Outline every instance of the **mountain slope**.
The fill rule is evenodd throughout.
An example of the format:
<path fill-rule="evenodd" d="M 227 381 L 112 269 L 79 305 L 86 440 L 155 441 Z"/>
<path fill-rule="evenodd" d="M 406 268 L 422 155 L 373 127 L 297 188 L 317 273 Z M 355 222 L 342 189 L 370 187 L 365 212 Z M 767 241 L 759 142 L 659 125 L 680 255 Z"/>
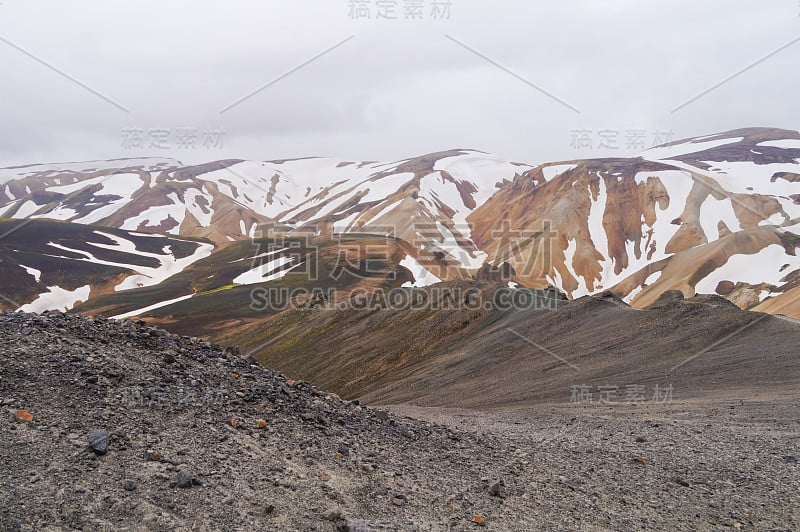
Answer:
<path fill-rule="evenodd" d="M 107 293 L 129 292 L 142 287 L 157 286 L 189 265 L 211 254 L 214 246 L 210 243 L 160 235 L 137 233 L 116 229 L 42 220 L 0 220 L 0 276 L 3 280 L 2 285 L 0 307 L 40 312 L 51 309 L 69 310 L 78 302 L 83 302 Z"/>
<path fill-rule="evenodd" d="M 368 293 L 374 290 L 390 290 L 412 282 L 414 278 L 411 272 L 401 264 L 408 253 L 408 246 L 399 240 L 352 235 L 347 238 L 311 243 L 303 238 L 273 239 L 258 239 L 234 243 L 205 258 L 198 261 L 158 285 L 127 292 L 108 293 L 75 307 L 76 312 L 120 318 L 138 316 L 167 325 L 177 333 L 195 335 L 199 332 L 216 338 L 230 329 L 242 329 L 256 334 L 263 329 L 263 320 L 290 308 L 304 308 L 328 301 L 345 300 L 352 293 Z M 354 250 L 360 250 L 359 260 L 347 262 L 342 258 L 353 254 Z"/>
<path fill-rule="evenodd" d="M 794 527 L 798 502 L 796 457 L 798 420 L 796 400 L 739 402 L 722 396 L 700 404 L 680 400 L 681 389 L 676 383 L 674 403 L 617 406 L 579 405 L 497 413 L 436 409 L 418 413 L 436 419 L 431 423 L 360 405 L 256 365 L 219 346 L 181 337 L 136 321 L 119 322 L 58 313 L 40 315 L 0 312 L 0 398 L 6 411 L 0 420 L 0 530 L 322 530 L 477 530 L 482 523 L 487 530 L 706 529 L 741 528 L 784 530 Z"/>
<path fill-rule="evenodd" d="M 669 292 L 649 308 L 641 310 L 630 307 L 610 293 L 567 301 L 546 293 L 532 292 L 525 309 L 502 306 L 497 291 L 523 292 L 529 289 L 508 290 L 489 283 L 461 281 L 424 289 L 431 301 L 444 296 L 446 290 L 478 297 L 479 305 L 460 304 L 450 310 L 440 303 L 413 310 L 391 308 L 295 310 L 269 318 L 258 333 L 230 330 L 220 339 L 239 344 L 265 365 L 280 369 L 295 378 L 309 379 L 346 397 L 387 404 L 411 403 L 432 406 L 493 408 L 569 402 L 574 385 L 615 386 L 622 397 L 628 385 L 656 386 L 673 384 L 682 399 L 709 397 L 719 393 L 737 394 L 736 390 L 769 390 L 800 391 L 800 364 L 795 347 L 800 339 L 800 322 L 742 310 L 719 296 L 702 296 L 684 300 L 679 292 Z M 270 338 L 292 338 L 293 342 L 269 342 Z"/>

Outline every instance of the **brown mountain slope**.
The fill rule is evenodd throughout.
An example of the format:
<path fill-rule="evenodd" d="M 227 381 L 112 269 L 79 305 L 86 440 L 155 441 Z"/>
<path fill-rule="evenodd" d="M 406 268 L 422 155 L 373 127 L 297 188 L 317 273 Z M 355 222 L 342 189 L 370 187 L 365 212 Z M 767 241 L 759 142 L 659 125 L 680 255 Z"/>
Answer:
<path fill-rule="evenodd" d="M 574 385 L 615 386 L 621 398 L 629 385 L 672 386 L 675 395 L 688 398 L 746 389 L 751 391 L 771 387 L 800 392 L 800 359 L 795 348 L 800 340 L 800 325 L 781 318 L 741 310 L 721 297 L 706 296 L 683 300 L 677 292 L 669 292 L 648 310 L 633 309 L 611 295 L 585 297 L 571 302 L 542 299 L 529 310 L 503 310 L 483 305 L 451 310 L 298 310 L 284 313 L 264 323 L 263 334 L 278 339 L 255 353 L 260 363 L 280 369 L 295 378 L 310 379 L 347 397 L 382 403 L 412 402 L 424 405 L 478 407 L 493 407 L 569 401 Z M 446 284 L 460 295 L 479 288 L 484 302 L 496 296 L 497 285 L 459 282 Z M 253 336 L 232 334 L 221 340 L 242 342 L 244 349 L 257 347 Z"/>

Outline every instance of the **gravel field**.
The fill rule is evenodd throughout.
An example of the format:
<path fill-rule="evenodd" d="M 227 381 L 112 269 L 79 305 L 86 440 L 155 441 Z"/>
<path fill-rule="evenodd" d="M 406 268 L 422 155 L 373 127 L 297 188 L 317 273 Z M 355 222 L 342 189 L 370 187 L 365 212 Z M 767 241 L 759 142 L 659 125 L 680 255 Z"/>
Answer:
<path fill-rule="evenodd" d="M 141 322 L 95 320 L 74 315 L 3 313 L 0 317 L 0 400 L 4 409 L 0 425 L 0 530 L 499 530 L 716 530 L 730 528 L 757 530 L 797 530 L 800 526 L 800 420 L 796 390 L 759 392 L 758 401 L 740 401 L 733 397 L 657 405 L 568 405 L 486 412 L 398 406 L 387 411 L 370 408 L 261 368 L 236 353 L 194 338 L 179 337 Z"/>

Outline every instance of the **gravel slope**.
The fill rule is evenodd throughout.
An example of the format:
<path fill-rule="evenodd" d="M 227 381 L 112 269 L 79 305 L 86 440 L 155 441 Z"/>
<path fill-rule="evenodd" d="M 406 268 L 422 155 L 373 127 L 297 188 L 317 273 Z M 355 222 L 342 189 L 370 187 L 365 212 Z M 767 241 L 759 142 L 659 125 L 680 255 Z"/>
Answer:
<path fill-rule="evenodd" d="M 721 403 L 684 412 L 682 406 L 544 408 L 538 411 L 502 413 L 415 409 L 416 420 L 403 417 L 412 410 L 389 413 L 346 401 L 254 365 L 229 350 L 133 322 L 95 320 L 73 315 L 4 313 L 0 315 L 0 436 L 0 530 L 471 530 L 482 526 L 489 530 L 718 529 L 727 526 L 757 530 L 799 528 L 800 478 L 796 461 L 800 432 L 797 395 L 777 397 L 744 408 Z"/>

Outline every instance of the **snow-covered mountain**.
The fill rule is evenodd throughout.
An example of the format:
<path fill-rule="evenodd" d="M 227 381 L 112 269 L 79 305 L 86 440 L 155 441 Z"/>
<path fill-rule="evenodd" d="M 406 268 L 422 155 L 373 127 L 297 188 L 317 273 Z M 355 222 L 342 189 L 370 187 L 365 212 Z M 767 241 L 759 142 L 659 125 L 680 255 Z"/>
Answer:
<path fill-rule="evenodd" d="M 396 236 L 409 254 L 399 263 L 415 276 L 415 285 L 458 278 L 510 274 L 509 280 L 526 287 L 556 286 L 573 298 L 610 289 L 638 307 L 647 306 L 666 290 L 722 294 L 742 307 L 800 316 L 800 263 L 795 254 L 800 236 L 800 132 L 784 130 L 752 128 L 679 141 L 647 150 L 638 157 L 564 161 L 539 165 L 515 163 L 476 150 L 452 150 L 389 163 L 346 161 L 322 158 L 269 161 L 223 160 L 200 165 L 184 165 L 173 159 L 123 160 L 0 168 L 0 214 L 7 218 L 48 218 L 82 224 L 93 224 L 139 233 L 153 233 L 209 239 L 219 252 L 231 243 L 264 235 L 265 227 L 322 239 L 340 233 Z"/>
<path fill-rule="evenodd" d="M 471 243 L 466 217 L 494 193 L 496 183 L 532 168 L 528 165 L 514 164 L 473 150 L 453 150 L 391 163 L 353 162 L 321 158 L 264 162 L 228 160 L 187 167 L 174 160 L 126 160 L 47 165 L 0 169 L 0 211 L 5 218 L 45 218 L 138 231 L 207 238 L 219 245 L 251 237 L 276 223 L 284 230 L 326 234 L 348 232 L 390 234 L 411 243 L 420 255 L 442 266 L 441 279 L 470 274 L 483 264 L 484 255 Z"/>
<path fill-rule="evenodd" d="M 609 289 L 639 307 L 648 306 L 665 290 L 681 290 L 687 297 L 699 293 L 717 293 L 730 299 L 740 306 L 799 315 L 796 285 L 800 270 L 796 249 L 800 242 L 800 133 L 793 131 L 753 128 L 675 142 L 649 150 L 637 158 L 580 160 L 540 165 L 517 177 L 468 217 L 477 246 L 497 260 L 508 260 L 520 281 L 529 286 L 556 285 L 573 298 Z M 503 222 L 516 230 L 528 231 L 532 237 L 516 248 L 499 237 Z M 532 262 L 525 251 L 547 249 L 552 253 L 549 261 Z"/>

